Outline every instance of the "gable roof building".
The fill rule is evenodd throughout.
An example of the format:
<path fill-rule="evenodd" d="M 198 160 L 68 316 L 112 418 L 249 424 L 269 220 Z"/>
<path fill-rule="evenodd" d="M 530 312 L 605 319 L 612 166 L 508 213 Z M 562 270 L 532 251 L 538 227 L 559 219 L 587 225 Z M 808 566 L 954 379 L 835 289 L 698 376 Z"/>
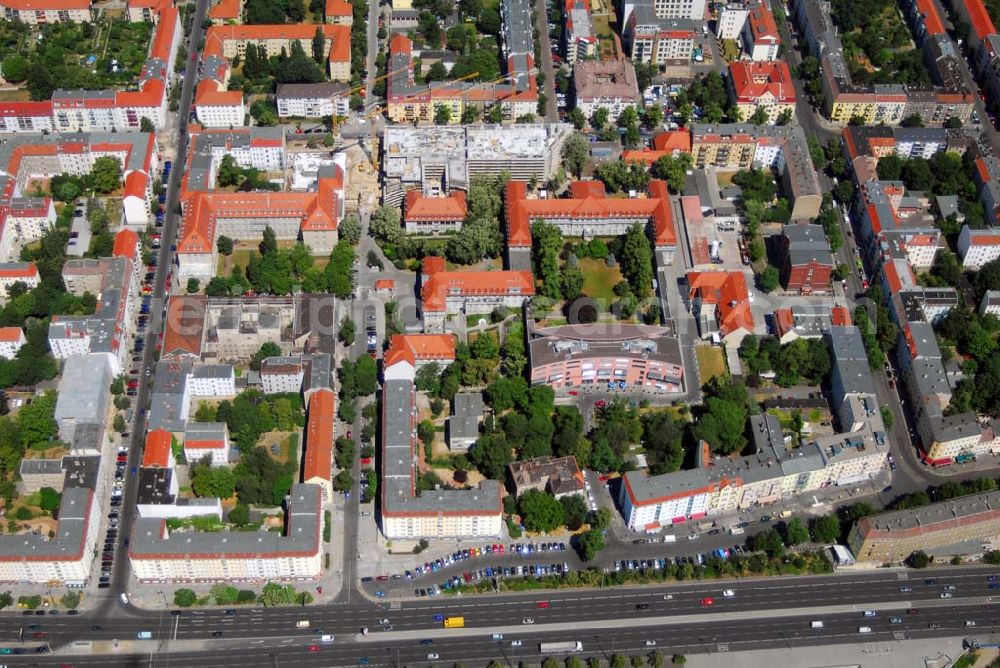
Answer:
<path fill-rule="evenodd" d="M 687 273 L 688 291 L 688 299 L 698 324 L 699 332 L 702 338 L 707 338 L 717 334 L 724 339 L 734 334 L 739 338 L 754 331 L 755 323 L 745 276 L 742 271 L 692 272 Z"/>

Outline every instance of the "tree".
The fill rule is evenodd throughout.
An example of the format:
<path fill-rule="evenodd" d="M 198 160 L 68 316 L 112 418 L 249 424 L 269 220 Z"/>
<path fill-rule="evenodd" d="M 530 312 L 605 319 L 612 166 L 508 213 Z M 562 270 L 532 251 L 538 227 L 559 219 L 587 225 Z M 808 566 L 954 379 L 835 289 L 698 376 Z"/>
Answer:
<path fill-rule="evenodd" d="M 291 585 L 282 585 L 272 582 L 268 582 L 264 587 L 258 601 L 260 603 L 266 607 L 285 606 L 295 604 L 298 598 L 294 589 Z"/>
<path fill-rule="evenodd" d="M 113 422 L 113 426 L 114 430 L 121 434 L 128 430 L 128 426 L 124 418 L 121 414 L 116 414 Z"/>
<path fill-rule="evenodd" d="M 502 433 L 493 433 L 480 436 L 470 450 L 467 456 L 470 462 L 485 477 L 496 480 L 502 480 L 506 472 L 506 467 L 512 460 L 512 448 Z"/>
<path fill-rule="evenodd" d="M 440 104 L 435 110 L 434 122 L 438 125 L 446 125 L 450 123 L 452 118 L 452 111 L 451 107 L 445 104 Z"/>
<path fill-rule="evenodd" d="M 785 527 L 785 541 L 787 545 L 792 546 L 808 542 L 809 538 L 809 533 L 803 522 L 798 518 L 793 518 Z"/>
<path fill-rule="evenodd" d="M 18 412 L 16 420 L 17 429 L 23 449 L 42 449 L 50 447 L 58 429 L 54 416 L 56 403 L 56 392 L 48 391 L 41 397 L 37 397 Z"/>
<path fill-rule="evenodd" d="M 186 287 L 186 292 L 189 294 L 194 294 L 198 292 L 200 288 L 200 280 L 195 277 L 190 277 L 187 282 Z"/>
<path fill-rule="evenodd" d="M 2 72 L 5 79 L 12 84 L 18 84 L 22 82 L 26 79 L 29 68 L 29 61 L 21 55 L 15 54 L 3 61 L 2 68 Z"/>
<path fill-rule="evenodd" d="M 633 293 L 640 298 L 645 298 L 650 292 L 652 288 L 653 272 L 653 264 L 652 247 L 643 227 L 637 224 L 631 227 L 626 233 L 620 256 L 621 269 L 622 273 L 629 282 Z"/>
<path fill-rule="evenodd" d="M 569 113 L 568 118 L 577 130 L 581 130 L 587 125 L 587 120 L 582 110 L 575 106 Z"/>
<path fill-rule="evenodd" d="M 234 243 L 232 239 L 224 235 L 220 235 L 217 240 L 217 250 L 223 255 L 227 256 L 232 255 Z M 223 158 L 230 157 L 231 156 L 227 155 Z"/>
<path fill-rule="evenodd" d="M 669 190 L 673 193 L 679 193 L 683 191 L 687 172 L 692 167 L 692 162 L 691 155 L 687 153 L 682 153 L 676 156 L 664 156 L 658 159 L 652 166 L 652 174 L 657 178 L 667 182 Z"/>
<path fill-rule="evenodd" d="M 265 358 L 281 356 L 282 352 L 278 344 L 272 341 L 267 341 L 262 344 L 257 353 L 251 358 L 250 367 L 255 370 L 259 370 L 261 363 Z"/>
<path fill-rule="evenodd" d="M 403 237 L 403 230 L 400 221 L 400 213 L 398 209 L 394 207 L 383 205 L 371 216 L 369 227 L 370 232 L 375 239 L 388 244 L 395 244 Z"/>
<path fill-rule="evenodd" d="M 579 536 L 577 547 L 581 559 L 586 562 L 592 561 L 605 546 L 605 541 L 601 531 L 596 529 L 592 529 Z"/>
<path fill-rule="evenodd" d="M 524 493 L 518 500 L 518 509 L 522 518 L 522 522 L 527 530 L 535 532 L 546 532 L 551 531 L 563 525 L 565 520 L 565 512 L 560 502 L 550 495 L 539 490 L 532 489 Z"/>
<path fill-rule="evenodd" d="M 38 505 L 43 510 L 50 513 L 55 512 L 59 507 L 61 500 L 61 494 L 54 489 L 49 487 L 42 487 L 39 491 L 40 500 Z"/>
<path fill-rule="evenodd" d="M 115 190 L 119 185 L 122 177 L 121 162 L 117 157 L 109 156 L 102 156 L 95 160 L 89 176 L 90 184 L 97 193 L 108 194 Z"/>
<path fill-rule="evenodd" d="M 207 462 L 203 461 L 190 469 L 192 489 L 197 496 L 204 498 L 228 498 L 232 496 L 236 487 L 236 480 L 232 469 L 224 466 L 216 467 Z"/>
<path fill-rule="evenodd" d="M 418 391 L 425 392 L 431 395 L 436 395 L 440 389 L 441 373 L 441 367 L 436 363 L 432 362 L 422 366 L 416 371 L 415 380 L 415 386 Z"/>
<path fill-rule="evenodd" d="M 140 132 L 151 133 L 155 132 L 155 126 L 152 121 L 147 116 L 142 116 L 140 119 Z"/>
<path fill-rule="evenodd" d="M 916 550 L 907 557 L 905 561 L 907 566 L 916 569 L 922 569 L 928 567 L 931 563 L 932 560 L 926 552 L 922 550 Z"/>
<path fill-rule="evenodd" d="M 312 40 L 312 56 L 316 63 L 322 64 L 324 60 L 324 55 L 325 39 L 323 31 L 321 27 L 317 26 L 316 31 Z"/>
<path fill-rule="evenodd" d="M 228 514 L 228 518 L 229 522 L 237 526 L 244 526 L 249 524 L 249 509 L 247 505 L 239 502 Z"/>
<path fill-rule="evenodd" d="M 501 28 L 501 20 L 497 11 L 491 7 L 483 10 L 481 14 L 477 25 L 481 32 L 490 35 L 499 35 Z"/>
<path fill-rule="evenodd" d="M 755 551 L 764 551 L 771 557 L 779 557 L 783 555 L 785 550 L 785 546 L 781 536 L 774 528 L 770 528 L 750 538 L 751 547 Z"/>
<path fill-rule="evenodd" d="M 49 100 L 56 88 L 55 80 L 52 73 L 47 65 L 41 59 L 32 61 L 25 78 L 26 82 L 26 87 L 32 100 L 36 101 Z"/>
<path fill-rule="evenodd" d="M 361 224 L 357 214 L 352 212 L 346 215 L 338 227 L 338 234 L 340 239 L 346 241 L 353 246 L 359 243 L 361 235 Z"/>
<path fill-rule="evenodd" d="M 438 61 L 430 65 L 424 79 L 429 83 L 435 81 L 443 81 L 447 79 L 448 75 L 447 69 L 442 62 Z"/>
<path fill-rule="evenodd" d="M 353 320 L 349 318 L 345 318 L 342 322 L 338 330 L 338 338 L 342 344 L 349 347 L 353 344 L 356 334 L 356 326 Z"/>
<path fill-rule="evenodd" d="M 584 501 L 582 496 L 578 494 L 573 494 L 562 497 L 559 501 L 563 508 L 565 515 L 565 525 L 572 531 L 578 530 L 582 525 L 586 519 L 588 511 L 587 505 Z"/>
<path fill-rule="evenodd" d="M 566 141 L 563 147 L 562 155 L 564 168 L 570 173 L 580 178 L 587 163 L 589 156 L 589 144 L 583 136 L 577 133 L 573 133 Z M 583 115 L 578 109 L 573 109 L 576 111 Z"/>
<path fill-rule="evenodd" d="M 839 520 L 835 514 L 829 514 L 818 517 L 812 520 L 810 528 L 813 542 L 826 544 L 835 543 L 839 540 L 841 528 Z"/>
<path fill-rule="evenodd" d="M 173 601 L 175 605 L 181 608 L 186 608 L 190 607 L 196 603 L 198 599 L 197 595 L 192 589 L 182 588 L 175 591 Z"/>
<path fill-rule="evenodd" d="M 780 276 L 778 270 L 772 265 L 768 265 L 761 273 L 759 276 L 759 283 L 761 290 L 767 293 L 772 292 L 778 288 L 780 284 Z"/>

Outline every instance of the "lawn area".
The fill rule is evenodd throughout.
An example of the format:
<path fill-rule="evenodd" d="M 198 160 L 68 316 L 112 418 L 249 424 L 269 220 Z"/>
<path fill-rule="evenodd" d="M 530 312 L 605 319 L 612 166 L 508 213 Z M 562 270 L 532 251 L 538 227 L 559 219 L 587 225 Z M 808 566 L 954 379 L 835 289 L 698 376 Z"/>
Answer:
<path fill-rule="evenodd" d="M 722 56 L 727 61 L 731 61 L 736 60 L 739 56 L 739 49 L 735 40 L 725 39 L 722 42 Z"/>
<path fill-rule="evenodd" d="M 274 431 L 263 434 L 258 442 L 258 445 L 264 447 L 268 454 L 275 460 L 281 463 L 285 463 L 289 462 L 296 463 L 298 459 L 298 444 L 299 436 L 297 432 L 288 432 Z M 274 446 L 277 446 L 277 450 L 278 454 L 275 454 Z"/>
<path fill-rule="evenodd" d="M 584 282 L 583 293 L 596 300 L 603 301 L 609 304 L 616 299 L 613 289 L 623 278 L 618 265 L 608 267 L 603 259 L 584 258 L 579 260 L 584 276 Z"/>
<path fill-rule="evenodd" d="M 227 276 L 231 275 L 233 269 L 237 264 L 245 271 L 251 255 L 255 251 L 248 249 L 242 250 L 234 250 L 230 256 L 219 255 L 218 259 L 216 275 L 221 276 Z"/>
<path fill-rule="evenodd" d="M 599 41 L 598 48 L 598 53 L 601 60 L 613 60 L 618 57 L 617 49 L 613 31 L 611 27 L 611 22 L 614 18 L 613 15 L 604 14 L 602 15 L 596 15 L 592 18 L 594 33 L 597 37 Z"/>
<path fill-rule="evenodd" d="M 699 381 L 702 386 L 713 378 L 719 376 L 725 376 L 727 372 L 724 358 L 722 348 L 709 345 L 699 345 L 694 347 L 699 369 Z"/>

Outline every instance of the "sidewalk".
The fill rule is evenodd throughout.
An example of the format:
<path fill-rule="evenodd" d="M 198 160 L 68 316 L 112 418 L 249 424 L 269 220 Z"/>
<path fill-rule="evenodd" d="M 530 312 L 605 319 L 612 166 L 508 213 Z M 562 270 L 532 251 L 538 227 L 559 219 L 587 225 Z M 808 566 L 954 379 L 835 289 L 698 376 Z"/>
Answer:
<path fill-rule="evenodd" d="M 689 655 L 685 665 L 691 668 L 756 668 L 760 666 L 780 666 L 784 668 L 830 668 L 835 666 L 846 668 L 945 668 L 962 654 L 962 638 L 941 638 L 939 639 L 834 645 L 794 648 L 785 647 L 776 649 Z"/>

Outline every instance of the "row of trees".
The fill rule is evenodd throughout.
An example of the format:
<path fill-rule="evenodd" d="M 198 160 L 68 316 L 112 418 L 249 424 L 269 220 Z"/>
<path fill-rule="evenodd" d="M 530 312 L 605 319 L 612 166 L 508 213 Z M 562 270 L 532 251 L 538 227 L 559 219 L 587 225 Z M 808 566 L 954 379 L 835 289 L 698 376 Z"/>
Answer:
<path fill-rule="evenodd" d="M 271 431 L 293 431 L 303 426 L 305 421 L 301 396 L 295 393 L 265 395 L 257 389 L 248 389 L 231 400 L 224 400 L 215 406 L 204 402 L 200 404 L 195 414 L 195 420 L 201 422 L 226 422 L 233 442 L 241 451 L 254 447 L 262 434 Z"/>
<path fill-rule="evenodd" d="M 325 39 L 321 29 L 318 27 L 312 43 L 312 55 L 307 54 L 299 41 L 292 41 L 288 53 L 283 50 L 278 56 L 268 57 L 266 47 L 249 43 L 244 57 L 242 74 L 245 79 L 258 85 L 271 77 L 278 83 L 317 83 L 325 80 L 324 72 L 320 63 L 324 62 Z M 231 82 L 230 89 L 239 88 L 238 82 Z"/>
<path fill-rule="evenodd" d="M 340 382 L 340 403 L 338 409 L 338 415 L 341 420 L 347 423 L 353 422 L 355 414 L 354 400 L 358 397 L 364 397 L 374 394 L 378 387 L 378 371 L 377 364 L 374 359 L 365 355 L 360 357 L 356 361 L 344 360 L 338 369 L 338 378 Z"/>

